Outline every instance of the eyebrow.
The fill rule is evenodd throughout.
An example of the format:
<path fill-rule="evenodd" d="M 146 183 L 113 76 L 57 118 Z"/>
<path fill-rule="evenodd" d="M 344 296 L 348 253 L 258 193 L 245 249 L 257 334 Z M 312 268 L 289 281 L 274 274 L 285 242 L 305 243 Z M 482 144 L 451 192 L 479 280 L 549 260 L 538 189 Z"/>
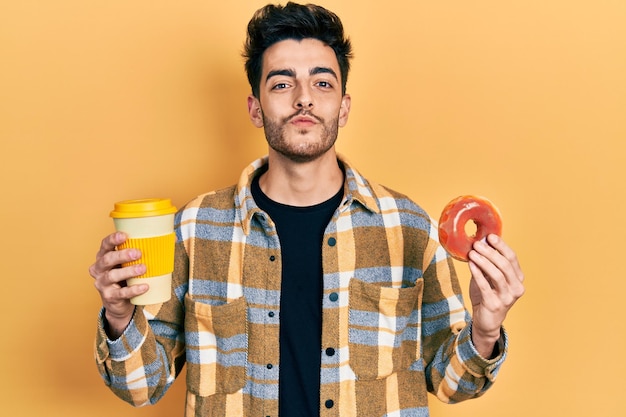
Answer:
<path fill-rule="evenodd" d="M 328 67 L 314 67 L 316 68 L 312 68 L 309 72 L 310 75 L 323 74 L 323 73 L 330 74 L 337 80 L 338 80 L 338 76 L 337 75 L 333 69 Z"/>
<path fill-rule="evenodd" d="M 266 78 L 266 83 L 271 78 L 277 76 L 284 76 L 294 78 L 296 74 L 295 70 L 291 69 L 281 69 L 277 70 L 273 70 L 269 72 Z M 331 74 L 337 81 L 338 79 L 336 72 L 332 68 L 326 67 L 314 67 L 309 71 L 309 75 L 325 74 Z"/>
<path fill-rule="evenodd" d="M 278 70 L 273 70 L 269 72 L 266 78 L 266 83 L 271 78 L 277 76 L 295 77 L 295 71 L 291 69 L 282 69 Z"/>

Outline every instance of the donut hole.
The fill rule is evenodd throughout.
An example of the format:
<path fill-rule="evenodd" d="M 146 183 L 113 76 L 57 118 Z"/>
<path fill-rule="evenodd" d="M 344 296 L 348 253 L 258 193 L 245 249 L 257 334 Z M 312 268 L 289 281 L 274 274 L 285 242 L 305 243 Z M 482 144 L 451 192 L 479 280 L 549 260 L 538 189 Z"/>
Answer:
<path fill-rule="evenodd" d="M 468 237 L 472 238 L 476 237 L 476 235 L 478 228 L 476 223 L 472 220 L 469 220 L 465 223 L 464 228 L 465 233 Z"/>

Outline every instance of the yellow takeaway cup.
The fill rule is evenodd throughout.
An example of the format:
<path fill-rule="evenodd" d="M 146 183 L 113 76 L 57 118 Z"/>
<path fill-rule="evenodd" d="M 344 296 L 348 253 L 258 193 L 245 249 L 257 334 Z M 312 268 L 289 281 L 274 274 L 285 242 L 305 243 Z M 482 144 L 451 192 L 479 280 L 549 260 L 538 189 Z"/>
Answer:
<path fill-rule="evenodd" d="M 175 245 L 174 222 L 174 216 L 176 209 L 172 204 L 170 199 L 160 198 L 152 198 L 150 199 L 127 200 L 114 203 L 114 210 L 109 214 L 113 219 L 116 230 L 127 234 L 129 239 L 117 248 L 119 249 L 134 248 L 141 250 L 142 256 L 139 260 L 123 264 L 123 266 L 138 264 L 146 264 L 146 274 L 126 280 L 129 286 L 145 283 L 149 285 L 149 290 L 145 293 L 130 299 L 134 305 L 145 305 L 161 303 L 169 300 L 171 296 L 171 282 L 174 265 L 174 249 Z"/>

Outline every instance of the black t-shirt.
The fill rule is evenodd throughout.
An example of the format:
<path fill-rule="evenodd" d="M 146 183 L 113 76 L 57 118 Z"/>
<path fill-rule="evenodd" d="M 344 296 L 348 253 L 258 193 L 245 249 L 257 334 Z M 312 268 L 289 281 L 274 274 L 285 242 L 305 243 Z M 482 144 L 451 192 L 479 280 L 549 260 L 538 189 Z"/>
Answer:
<path fill-rule="evenodd" d="M 253 180 L 251 189 L 253 197 L 258 206 L 268 214 L 275 224 L 281 245 L 282 261 L 282 274 L 280 312 L 279 414 L 286 417 L 308 417 L 319 416 L 321 351 L 322 299 L 322 257 L 321 250 L 324 231 L 343 197 L 343 189 L 339 190 L 335 196 L 324 202 L 313 206 L 299 207 L 281 204 L 271 200 L 260 189 L 258 177 Z"/>

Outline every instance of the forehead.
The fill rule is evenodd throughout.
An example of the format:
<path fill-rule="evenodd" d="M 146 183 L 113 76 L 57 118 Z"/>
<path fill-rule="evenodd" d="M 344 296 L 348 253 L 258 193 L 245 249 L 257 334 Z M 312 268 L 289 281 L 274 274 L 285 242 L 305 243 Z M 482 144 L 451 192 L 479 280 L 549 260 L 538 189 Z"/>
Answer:
<path fill-rule="evenodd" d="M 267 74 L 270 71 L 285 69 L 294 69 L 298 75 L 302 71 L 308 73 L 309 69 L 317 67 L 327 67 L 333 69 L 339 75 L 339 65 L 334 50 L 319 40 L 310 38 L 300 40 L 288 39 L 276 43 L 271 46 L 264 52 L 263 59 L 263 74 Z"/>

